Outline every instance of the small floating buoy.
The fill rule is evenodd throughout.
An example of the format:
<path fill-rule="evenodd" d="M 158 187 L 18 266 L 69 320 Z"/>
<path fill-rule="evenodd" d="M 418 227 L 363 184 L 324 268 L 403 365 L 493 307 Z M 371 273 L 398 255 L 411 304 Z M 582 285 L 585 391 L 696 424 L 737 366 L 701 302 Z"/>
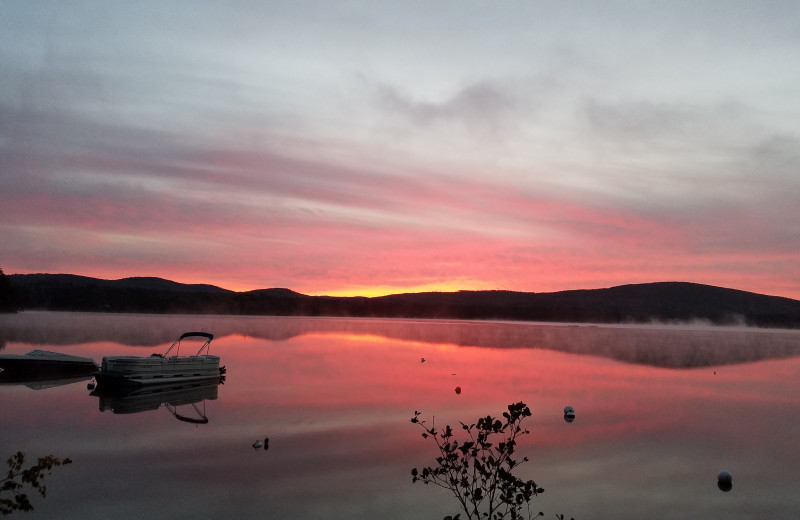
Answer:
<path fill-rule="evenodd" d="M 421 358 L 421 363 L 424 363 L 425 362 L 425 358 L 423 358 L 425 357 Z"/>
<path fill-rule="evenodd" d="M 455 389 L 455 393 L 460 395 L 461 393 L 461 387 L 459 386 L 458 385 Z"/>
<path fill-rule="evenodd" d="M 718 488 L 724 492 L 729 492 L 732 488 L 732 476 L 727 470 L 723 470 L 718 473 Z"/>
<path fill-rule="evenodd" d="M 569 423 L 573 422 L 575 418 L 575 412 L 573 407 L 571 406 L 565 406 L 564 411 L 564 420 Z"/>
<path fill-rule="evenodd" d="M 266 436 L 264 440 L 264 444 L 263 446 L 265 451 L 269 449 L 269 438 L 267 437 Z"/>
<path fill-rule="evenodd" d="M 260 440 L 258 440 L 254 442 L 252 446 L 255 450 L 258 450 L 262 448 L 263 446 L 263 445 Z"/>
<path fill-rule="evenodd" d="M 95 386 L 95 382 L 92 381 L 87 384 L 87 389 L 90 390 L 94 390 L 96 385 Z"/>

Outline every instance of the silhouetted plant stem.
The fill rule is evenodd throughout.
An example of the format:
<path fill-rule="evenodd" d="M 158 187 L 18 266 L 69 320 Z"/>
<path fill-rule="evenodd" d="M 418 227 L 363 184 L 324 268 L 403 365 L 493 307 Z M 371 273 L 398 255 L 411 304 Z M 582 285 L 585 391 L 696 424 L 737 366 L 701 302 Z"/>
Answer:
<path fill-rule="evenodd" d="M 467 437 L 461 442 L 454 438 L 453 429 L 448 424 L 441 430 L 436 428 L 434 418 L 430 427 L 420 417 L 420 412 L 416 412 L 411 422 L 423 428 L 422 438 L 433 439 L 440 453 L 436 460 L 437 465 L 412 470 L 412 482 L 422 481 L 426 484 L 433 484 L 448 490 L 454 495 L 469 520 L 487 518 L 491 520 L 522 519 L 523 503 L 527 514 L 527 518 L 531 518 L 530 503 L 532 497 L 544 491 L 532 480 L 524 481 L 514 475 L 513 470 L 522 463 L 527 462 L 527 456 L 518 461 L 514 456 L 518 436 L 530 433 L 521 426 L 522 421 L 531 415 L 530 410 L 523 402 L 508 405 L 508 411 L 503 413 L 504 421 L 486 415 L 470 425 L 460 423 Z M 503 439 L 495 444 L 492 440 L 498 435 Z M 458 513 L 453 519 L 460 518 Z"/>
<path fill-rule="evenodd" d="M 50 474 L 53 467 L 71 464 L 70 458 L 60 459 L 50 455 L 38 458 L 35 464 L 28 468 L 23 469 L 25 458 L 24 452 L 18 451 L 7 459 L 8 471 L 5 478 L 0 479 L 0 513 L 7 516 L 15 511 L 31 511 L 33 507 L 26 493 L 21 492 L 26 484 L 38 492 L 42 497 L 46 497 L 46 487 L 42 482 L 45 476 Z M 11 493 L 10 499 L 5 497 L 5 493 Z"/>

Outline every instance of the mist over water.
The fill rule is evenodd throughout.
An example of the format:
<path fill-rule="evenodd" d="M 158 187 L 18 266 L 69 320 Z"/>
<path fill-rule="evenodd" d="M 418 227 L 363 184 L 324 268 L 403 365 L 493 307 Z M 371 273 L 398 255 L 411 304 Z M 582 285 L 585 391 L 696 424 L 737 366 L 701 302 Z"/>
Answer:
<path fill-rule="evenodd" d="M 580 519 L 661 518 L 795 518 L 800 512 L 800 499 L 796 495 L 800 457 L 795 448 L 800 426 L 790 415 L 800 404 L 800 332 L 676 326 L 626 327 L 419 320 L 321 319 L 260 317 L 119 315 L 28 312 L 0 318 L 0 335 L 7 344 L 2 354 L 20 354 L 37 347 L 99 359 L 110 354 L 146 355 L 164 351 L 183 331 L 196 330 L 214 333 L 211 350 L 227 368 L 226 383 L 188 395 L 131 396 L 115 401 L 91 396 L 85 381 L 37 390 L 23 384 L 0 386 L 2 457 L 20 448 L 32 457 L 51 454 L 75 461 L 47 477 L 48 494 L 27 518 L 153 518 L 402 519 L 439 518 L 459 512 L 457 504 L 444 490 L 411 483 L 410 468 L 432 464 L 435 452 L 408 420 L 417 409 L 443 426 L 503 412 L 507 404 L 524 400 L 534 411 L 520 453 L 531 457 L 519 472 L 546 489 L 532 504 L 551 518 L 557 512 Z M 724 468 L 733 474 L 733 489 L 725 494 L 716 487 L 716 474 Z M 575 422 L 564 422 L 563 406 L 575 406 Z M 253 450 L 252 442 L 269 437 L 269 450 Z M 208 418 L 207 424 L 191 424 L 175 416 Z"/>
<path fill-rule="evenodd" d="M 163 315 L 45 312 L 26 312 L 15 315 L 0 315 L 0 340 L 32 344 L 71 345 L 90 342 L 107 341 L 135 347 L 151 347 L 172 341 L 183 332 L 190 330 L 212 332 L 219 338 L 234 335 L 248 336 L 273 341 L 280 341 L 311 334 L 334 334 L 376 335 L 391 339 L 428 343 L 446 343 L 464 347 L 499 348 L 536 348 L 607 357 L 625 362 L 675 368 L 686 368 L 732 364 L 800 355 L 800 331 L 713 326 L 695 323 L 690 324 L 610 325 L 393 319 L 361 319 L 249 316 Z"/>

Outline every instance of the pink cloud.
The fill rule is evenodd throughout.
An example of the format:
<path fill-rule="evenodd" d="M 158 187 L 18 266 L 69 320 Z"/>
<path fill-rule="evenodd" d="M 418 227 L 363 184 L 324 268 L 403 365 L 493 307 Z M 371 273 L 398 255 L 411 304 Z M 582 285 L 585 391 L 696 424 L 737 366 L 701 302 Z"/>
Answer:
<path fill-rule="evenodd" d="M 110 127 L 60 114 L 30 119 L 27 133 L 38 140 L 16 140 L 0 158 L 4 170 L 1 212 L 6 272 L 65 272 L 113 278 L 137 275 L 160 276 L 180 281 L 212 283 L 239 290 L 283 285 L 305 293 L 347 292 L 379 285 L 392 293 L 420 287 L 546 291 L 664 280 L 686 280 L 795 297 L 800 296 L 796 227 L 790 219 L 797 197 L 789 193 L 772 199 L 750 198 L 743 200 L 698 198 L 689 191 L 683 199 L 635 197 L 611 189 L 620 180 L 610 175 L 608 191 L 565 185 L 536 178 L 526 181 L 494 176 L 483 164 L 457 172 L 412 162 L 406 167 L 388 162 L 372 169 L 368 160 L 357 167 L 337 161 L 298 141 L 283 151 L 276 146 L 238 148 L 205 142 L 205 146 L 191 145 L 173 135 Z M 84 138 L 57 139 L 68 128 L 79 129 Z"/>

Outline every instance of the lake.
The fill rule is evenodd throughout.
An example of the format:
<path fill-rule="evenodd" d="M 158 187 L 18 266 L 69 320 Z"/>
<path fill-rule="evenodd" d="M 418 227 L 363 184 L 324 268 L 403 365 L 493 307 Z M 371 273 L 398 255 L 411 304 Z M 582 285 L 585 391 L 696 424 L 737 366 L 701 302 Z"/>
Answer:
<path fill-rule="evenodd" d="M 49 454 L 74 461 L 46 477 L 47 497 L 32 496 L 35 510 L 20 517 L 92 520 L 161 518 L 312 519 L 440 519 L 459 512 L 457 502 L 444 489 L 411 482 L 411 468 L 432 465 L 438 450 L 410 420 L 416 410 L 439 425 L 473 422 L 486 414 L 501 416 L 508 404 L 523 401 L 533 410 L 517 453 L 531 460 L 518 468 L 518 476 L 533 480 L 546 491 L 533 499 L 533 510 L 554 519 L 556 512 L 578 520 L 641 518 L 797 519 L 800 515 L 800 417 L 800 331 L 718 328 L 695 325 L 608 326 L 501 322 L 99 314 L 29 312 L 0 316 L 0 354 L 22 354 L 36 348 L 91 357 L 99 362 L 104 355 L 145 355 L 164 351 L 183 332 L 194 330 L 214 333 L 210 349 L 228 369 L 224 383 L 173 396 L 117 399 L 93 396 L 85 380 L 45 388 L 30 383 L 0 385 L 0 458 L 24 450 L 29 460 Z M 724 469 L 733 475 L 733 488 L 725 493 L 717 487 L 717 473 Z M 574 406 L 575 421 L 565 422 L 562 409 Z M 253 442 L 269 437 L 268 449 L 253 449 Z"/>

